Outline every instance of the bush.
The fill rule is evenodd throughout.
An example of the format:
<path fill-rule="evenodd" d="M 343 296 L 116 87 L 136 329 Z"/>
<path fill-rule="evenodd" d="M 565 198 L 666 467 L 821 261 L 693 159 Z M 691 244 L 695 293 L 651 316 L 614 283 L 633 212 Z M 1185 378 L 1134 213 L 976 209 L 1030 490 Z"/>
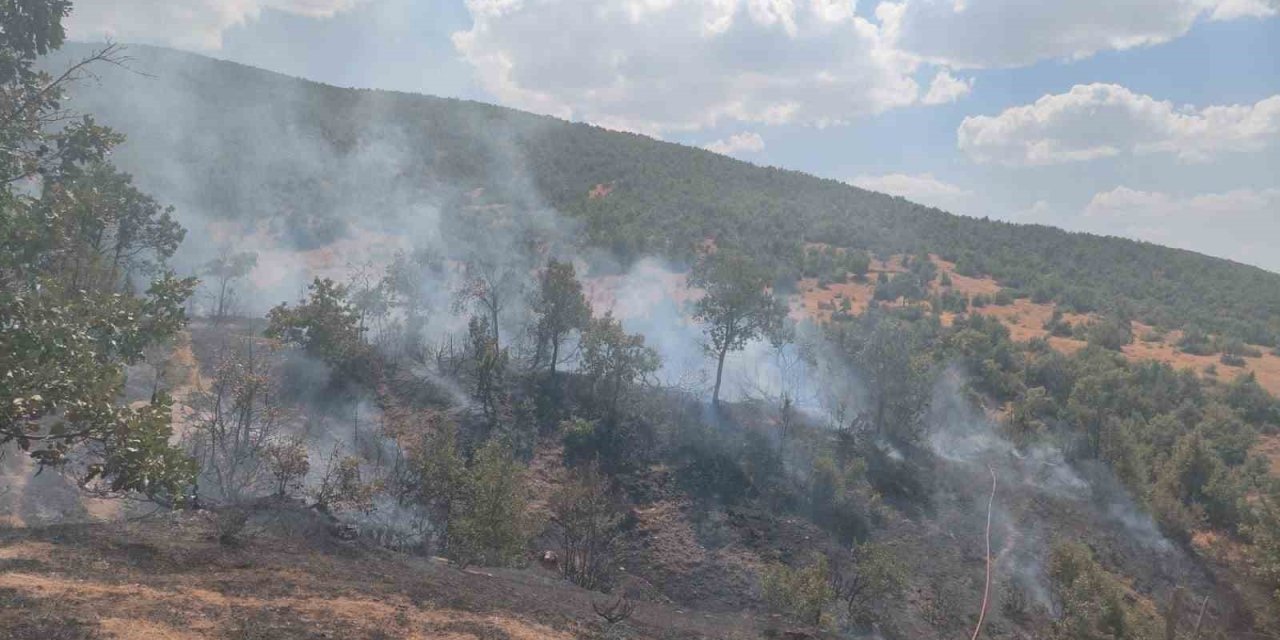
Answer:
<path fill-rule="evenodd" d="M 276 495 L 284 497 L 298 490 L 310 469 L 309 455 L 306 447 L 299 439 L 280 442 L 274 442 L 267 445 L 265 452 L 268 469 L 274 478 Z"/>
<path fill-rule="evenodd" d="M 580 418 L 572 418 L 561 423 L 562 437 L 565 464 L 570 467 L 577 466 L 594 461 L 598 454 L 598 447 L 596 434 L 597 422 Z"/>
<path fill-rule="evenodd" d="M 806 568 L 794 569 L 779 563 L 766 568 L 761 578 L 763 596 L 770 609 L 803 623 L 820 626 L 826 606 L 835 598 L 831 587 L 828 564 L 825 557 L 817 556 Z"/>
<path fill-rule="evenodd" d="M 335 446 L 326 463 L 325 470 L 319 485 L 313 493 L 316 508 L 326 513 L 344 510 L 366 512 L 372 509 L 376 486 L 362 481 L 360 469 L 360 459 L 353 456 L 340 456 L 340 449 Z"/>
<path fill-rule="evenodd" d="M 516 563 L 524 553 L 531 529 L 524 478 L 524 469 L 504 446 L 495 440 L 491 440 L 481 448 L 468 472 L 462 499 L 449 525 L 448 547 L 450 557 L 464 567 L 473 564 L 492 566 L 506 566 Z"/>
<path fill-rule="evenodd" d="M 1220 362 L 1225 365 L 1235 367 L 1242 367 L 1246 366 L 1247 362 L 1244 357 L 1235 354 L 1223 353 L 1220 358 Z"/>
<path fill-rule="evenodd" d="M 1086 336 L 1089 343 L 1109 350 L 1118 351 L 1132 342 L 1133 338 L 1131 324 L 1126 320 L 1114 318 L 1109 318 L 1089 325 Z"/>
<path fill-rule="evenodd" d="M 884 602 L 900 597 L 907 584 L 907 573 L 888 545 L 881 543 L 868 542 L 853 546 L 851 553 L 834 563 L 834 569 L 830 574 L 833 596 L 844 603 L 851 620 L 860 623 L 875 622 Z"/>
<path fill-rule="evenodd" d="M 1208 337 L 1202 330 L 1193 326 L 1186 329 L 1176 345 L 1182 352 L 1193 355 L 1210 355 L 1214 353 L 1214 349 Z"/>

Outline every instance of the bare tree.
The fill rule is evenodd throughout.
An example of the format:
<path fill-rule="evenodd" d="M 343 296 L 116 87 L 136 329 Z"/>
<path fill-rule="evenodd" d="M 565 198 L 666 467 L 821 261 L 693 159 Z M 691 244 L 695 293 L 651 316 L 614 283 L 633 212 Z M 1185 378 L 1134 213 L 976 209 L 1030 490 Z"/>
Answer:
<path fill-rule="evenodd" d="M 601 602 L 592 601 L 592 608 L 595 613 L 604 620 L 610 630 L 615 626 L 629 619 L 634 613 L 636 606 L 635 602 L 621 595 L 614 599 Z"/>
<path fill-rule="evenodd" d="M 528 273 L 499 257 L 482 254 L 471 258 L 463 264 L 463 282 L 455 294 L 455 310 L 460 311 L 471 305 L 489 321 L 495 344 L 501 345 L 500 324 L 503 311 L 512 303 L 521 297 L 527 286 Z"/>
<path fill-rule="evenodd" d="M 212 317 L 218 323 L 233 311 L 236 294 L 234 282 L 247 276 L 257 266 L 257 254 L 253 252 L 240 252 L 234 253 L 225 246 L 216 257 L 205 264 L 202 273 L 209 280 L 214 301 Z"/>
<path fill-rule="evenodd" d="M 286 413 L 277 396 L 277 384 L 268 362 L 269 348 L 254 344 L 253 339 L 245 339 L 237 345 L 225 348 L 218 361 L 211 386 L 193 393 L 191 404 L 195 411 L 192 420 L 192 429 L 187 435 L 191 452 L 200 465 L 203 481 L 213 484 L 221 499 L 234 503 L 252 496 L 265 486 L 266 480 L 266 449 L 278 436 Z"/>
<path fill-rule="evenodd" d="M 577 471 L 572 479 L 552 498 L 550 507 L 560 545 L 561 571 L 566 578 L 581 587 L 594 590 L 607 583 L 623 516 L 621 505 L 606 478 L 595 469 L 588 467 Z"/>

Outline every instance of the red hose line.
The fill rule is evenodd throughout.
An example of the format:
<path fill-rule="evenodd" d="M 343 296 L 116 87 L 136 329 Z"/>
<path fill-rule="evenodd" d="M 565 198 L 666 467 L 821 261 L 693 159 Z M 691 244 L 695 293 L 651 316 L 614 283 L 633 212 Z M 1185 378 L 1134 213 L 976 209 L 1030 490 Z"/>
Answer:
<path fill-rule="evenodd" d="M 986 529 L 986 576 L 982 604 L 979 617 L 971 639 L 975 640 L 979 637 L 985 618 L 985 614 L 988 607 L 992 573 L 991 540 L 991 518 L 996 490 L 996 478 L 993 468 L 989 467 L 992 478 L 992 486 L 988 505 Z"/>

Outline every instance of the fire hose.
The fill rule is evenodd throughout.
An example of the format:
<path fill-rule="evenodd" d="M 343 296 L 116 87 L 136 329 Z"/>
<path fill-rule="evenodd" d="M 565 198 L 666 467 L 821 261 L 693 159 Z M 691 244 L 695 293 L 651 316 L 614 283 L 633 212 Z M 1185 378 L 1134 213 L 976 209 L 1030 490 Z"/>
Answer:
<path fill-rule="evenodd" d="M 978 640 L 985 618 L 985 614 L 988 607 L 992 575 L 991 536 L 991 519 L 996 489 L 996 478 L 993 467 L 988 466 L 992 479 L 992 484 L 987 513 L 985 540 L 986 540 L 986 575 L 982 603 L 978 620 L 970 640 Z"/>

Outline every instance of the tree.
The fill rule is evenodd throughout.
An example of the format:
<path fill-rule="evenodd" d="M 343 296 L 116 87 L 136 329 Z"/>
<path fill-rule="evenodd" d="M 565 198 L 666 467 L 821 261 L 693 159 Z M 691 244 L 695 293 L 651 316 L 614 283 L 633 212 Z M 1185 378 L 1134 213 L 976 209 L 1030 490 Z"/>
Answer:
<path fill-rule="evenodd" d="M 458 424 L 450 414 L 439 411 L 429 410 L 417 412 L 413 427 L 416 436 L 408 446 L 409 480 L 406 484 L 406 497 L 426 508 L 434 524 L 440 546 L 446 548 L 451 537 L 449 532 L 453 514 L 465 497 L 467 478 L 467 468 L 458 443 Z"/>
<path fill-rule="evenodd" d="M 1110 350 L 1119 351 L 1134 340 L 1130 321 L 1121 317 L 1109 317 L 1088 325 L 1086 335 L 1089 343 Z"/>
<path fill-rule="evenodd" d="M 913 355 L 919 344 L 911 328 L 896 318 L 869 313 L 861 323 L 845 328 L 833 328 L 833 337 L 854 364 L 861 375 L 870 403 L 870 412 L 863 417 L 863 422 L 878 437 L 887 437 L 900 443 L 909 442 L 916 438 L 921 427 L 922 418 L 929 401 L 927 363 Z"/>
<path fill-rule="evenodd" d="M 1087 546 L 1073 542 L 1055 545 L 1050 555 L 1049 575 L 1052 580 L 1052 593 L 1062 613 L 1053 624 L 1053 638 L 1076 640 L 1119 640 L 1127 638 L 1155 637 L 1154 620 L 1141 618 L 1125 603 L 1122 588 L 1117 579 L 1101 567 Z"/>
<path fill-rule="evenodd" d="M 627 385 L 644 378 L 659 368 L 660 360 L 656 351 L 646 346 L 644 336 L 639 334 L 627 334 L 609 311 L 604 317 L 591 320 L 583 340 L 582 368 L 592 380 L 598 396 L 604 398 L 608 413 L 614 416 L 623 390 Z"/>
<path fill-rule="evenodd" d="M 372 509 L 374 496 L 378 486 L 363 480 L 360 468 L 361 462 L 357 456 L 342 456 L 341 446 L 335 445 L 329 455 L 319 483 L 312 493 L 315 507 L 326 514 L 342 510 L 368 512 Z"/>
<path fill-rule="evenodd" d="M 497 338 L 490 334 L 488 318 L 481 316 L 472 316 L 468 324 L 471 357 L 473 364 L 474 395 L 480 402 L 485 416 L 492 422 L 497 420 L 504 376 L 508 360 L 507 350 L 499 348 Z"/>
<path fill-rule="evenodd" d="M 223 248 L 217 257 L 204 264 L 203 274 L 212 280 L 214 303 L 213 317 L 215 321 L 222 321 L 231 310 L 235 296 L 233 283 L 247 276 L 257 266 L 257 254 L 253 252 L 239 252 L 233 253 L 227 248 Z"/>
<path fill-rule="evenodd" d="M 471 258 L 463 264 L 463 282 L 455 294 L 455 309 L 460 310 L 471 304 L 488 320 L 495 344 L 501 346 L 500 331 L 501 313 L 511 301 L 520 298 L 525 290 L 527 281 L 527 272 L 523 272 L 520 266 L 507 262 L 508 256 L 482 254 Z"/>
<path fill-rule="evenodd" d="M 450 556 L 464 566 L 477 563 L 489 566 L 507 565 L 515 562 L 526 549 L 530 527 L 523 467 L 516 462 L 508 449 L 496 440 L 490 439 L 478 452 L 468 472 L 462 501 L 450 524 L 448 548 Z"/>
<path fill-rule="evenodd" d="M 548 345 L 550 349 L 550 375 L 554 379 L 560 358 L 561 343 L 569 333 L 585 329 L 591 317 L 591 309 L 583 292 L 572 262 L 562 262 L 552 259 L 540 275 L 538 292 L 533 304 L 533 311 L 537 319 L 535 331 L 537 339 L 537 352 L 540 357 Z"/>
<path fill-rule="evenodd" d="M 36 58 L 63 44 L 63 19 L 71 8 L 66 0 L 34 0 L 0 3 L 0 173 L 0 372 L 0 446 L 14 443 L 44 467 L 82 457 L 88 464 L 84 478 L 113 491 L 137 491 L 168 505 L 185 500 L 194 468 L 188 458 L 170 444 L 170 397 L 159 389 L 144 407 L 121 406 L 125 366 L 140 361 L 146 346 L 164 342 L 185 326 L 184 304 L 196 283 L 165 272 L 163 264 L 183 237 L 167 211 L 132 187 L 129 179 L 103 162 L 122 136 L 61 108 L 66 87 L 93 64 L 119 62 L 116 47 L 100 50 L 55 77 L 34 68 Z M 141 296 L 132 293 L 130 273 L 157 276 Z"/>
<path fill-rule="evenodd" d="M 304 442 L 299 438 L 274 441 L 266 446 L 265 453 L 268 469 L 274 480 L 276 497 L 285 497 L 298 490 L 310 469 L 309 454 Z"/>
<path fill-rule="evenodd" d="M 190 449 L 201 465 L 201 487 L 212 487 L 219 499 L 233 504 L 258 495 L 267 486 L 270 459 L 268 447 L 277 440 L 286 416 L 279 399 L 278 384 L 260 347 L 248 339 L 220 354 L 211 385 L 195 393 L 190 402 L 195 412 L 191 421 L 193 428 L 188 435 Z"/>
<path fill-rule="evenodd" d="M 131 285 L 135 276 L 157 275 L 185 237 L 185 231 L 172 217 L 172 207 L 163 207 L 151 197 L 139 191 L 133 186 L 131 177 L 105 162 L 95 162 L 61 182 L 47 184 L 39 207 L 57 214 L 57 223 L 73 242 L 51 255 L 62 278 L 73 289 L 114 290 Z"/>
<path fill-rule="evenodd" d="M 784 304 L 774 297 L 770 289 L 771 280 L 768 271 L 742 254 L 726 250 L 705 253 L 695 267 L 690 278 L 690 284 L 703 290 L 704 294 L 695 305 L 695 318 L 703 324 L 708 340 L 704 348 L 718 361 L 712 402 L 718 406 L 725 358 L 729 352 L 741 350 L 752 340 L 765 336 L 780 336 L 786 309 Z"/>
<path fill-rule="evenodd" d="M 620 502 L 610 487 L 607 479 L 593 467 L 578 469 L 566 485 L 551 498 L 550 508 L 560 546 L 560 567 L 564 576 L 575 584 L 586 589 L 595 590 L 606 583 L 613 559 L 615 542 L 619 534 L 623 513 Z"/>
<path fill-rule="evenodd" d="M 288 345 L 300 347 L 332 364 L 340 363 L 349 358 L 362 343 L 358 314 L 347 298 L 347 288 L 329 279 L 316 277 L 309 287 L 309 298 L 294 309 L 283 303 L 269 310 L 266 337 L 277 339 Z"/>

